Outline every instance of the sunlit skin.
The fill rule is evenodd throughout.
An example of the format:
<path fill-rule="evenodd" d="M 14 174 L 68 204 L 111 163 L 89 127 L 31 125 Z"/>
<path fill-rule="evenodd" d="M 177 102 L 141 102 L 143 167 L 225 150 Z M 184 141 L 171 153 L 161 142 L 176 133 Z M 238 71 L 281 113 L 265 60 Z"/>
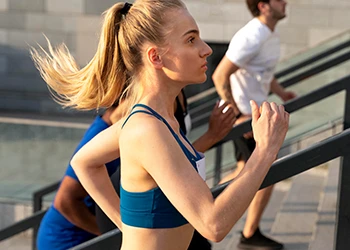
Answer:
<path fill-rule="evenodd" d="M 145 69 L 147 77 L 143 78 L 146 82 L 140 83 L 146 86 L 150 86 L 146 90 L 140 103 L 144 103 L 156 109 L 169 123 L 173 127 L 174 131 L 179 131 L 178 124 L 175 119 L 173 113 L 173 103 L 177 95 L 183 87 L 191 83 L 202 83 L 206 80 L 207 62 L 207 58 L 212 52 L 211 48 L 201 40 L 197 24 L 187 10 L 182 9 L 169 12 L 167 15 L 171 21 L 169 27 L 171 31 L 167 38 L 168 43 L 161 48 L 145 48 L 148 53 L 147 55 Z M 147 229 L 134 227 L 123 224 L 123 243 L 122 250 L 140 249 L 149 250 L 183 250 L 187 249 L 193 234 L 194 230 L 190 223 L 176 228 L 166 229 Z M 123 188 L 131 192 L 143 192 L 151 189 L 157 187 L 157 184 L 147 171 L 134 162 L 128 161 L 125 156 L 122 160 L 121 166 L 129 166 L 121 170 Z M 139 118 L 136 116 L 129 120 L 122 132 L 123 133 L 131 123 Z M 149 120 L 155 121 L 154 117 L 144 116 L 142 121 Z M 183 141 L 189 150 L 193 152 L 187 143 Z M 184 155 L 182 160 L 186 161 Z M 187 161 L 186 164 L 191 164 Z M 167 103 L 170 105 L 163 105 Z"/>
<path fill-rule="evenodd" d="M 163 68 L 164 72 L 169 78 L 184 83 L 182 84 L 195 83 L 201 83 L 205 81 L 207 77 L 205 73 L 207 69 L 207 57 L 212 54 L 212 50 L 200 37 L 198 26 L 192 16 L 186 11 L 180 11 L 183 18 L 177 18 L 178 21 L 172 22 L 170 28 L 174 31 L 169 36 L 169 42 L 166 46 L 165 54 L 162 57 L 164 66 Z"/>

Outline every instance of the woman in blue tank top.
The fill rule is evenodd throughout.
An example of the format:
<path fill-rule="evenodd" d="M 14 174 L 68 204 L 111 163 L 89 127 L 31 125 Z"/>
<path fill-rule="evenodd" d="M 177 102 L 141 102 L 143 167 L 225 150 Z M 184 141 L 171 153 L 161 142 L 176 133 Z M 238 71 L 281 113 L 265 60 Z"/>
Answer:
<path fill-rule="evenodd" d="M 47 249 L 56 250 L 64 250 L 73 247 L 93 238 L 100 233 L 96 223 L 95 210 L 95 203 L 84 189 L 70 164 L 69 165 L 62 179 L 56 195 L 52 204 L 41 221 L 37 237 L 37 246 L 38 250 L 43 250 Z M 120 119 L 120 110 L 116 107 L 108 108 L 102 116 L 97 116 L 84 135 L 74 153 L 76 152 L 99 133 L 107 128 Z M 105 164 L 109 177 L 120 167 L 119 158 L 111 161 Z"/>
<path fill-rule="evenodd" d="M 264 103 L 260 110 L 256 103 L 252 101 L 252 127 L 257 146 L 242 171 L 215 200 L 203 179 L 204 163 L 203 155 L 196 151 L 181 131 L 174 115 L 174 102 L 181 89 L 190 84 L 198 84 L 206 81 L 207 58 L 212 52 L 208 45 L 201 40 L 198 26 L 184 5 L 180 0 L 136 0 L 133 5 L 126 3 L 117 3 L 107 10 L 102 29 L 101 38 L 96 54 L 90 63 L 82 69 L 77 69 L 66 49 L 51 50 L 52 56 L 34 54 L 33 56 L 45 80 L 52 89 L 58 93 L 62 104 L 80 109 L 90 109 L 109 105 L 128 87 L 125 93 L 130 106 L 129 114 L 122 124 L 118 124 L 120 130 L 119 141 L 121 161 L 121 196 L 120 201 L 109 179 L 103 164 L 115 158 L 116 152 L 106 148 L 103 142 L 107 134 L 96 137 L 74 156 L 71 163 L 83 186 L 116 225 L 120 225 L 123 232 L 122 250 L 187 250 L 195 228 L 203 237 L 216 242 L 222 240 L 245 211 L 257 191 L 276 156 L 287 132 L 289 116 L 281 105 Z"/>

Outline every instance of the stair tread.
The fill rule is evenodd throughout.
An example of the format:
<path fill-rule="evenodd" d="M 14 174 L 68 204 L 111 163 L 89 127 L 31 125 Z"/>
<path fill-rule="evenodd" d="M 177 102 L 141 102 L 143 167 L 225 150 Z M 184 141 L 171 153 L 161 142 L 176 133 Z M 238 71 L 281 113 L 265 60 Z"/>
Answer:
<path fill-rule="evenodd" d="M 314 226 L 318 217 L 317 210 L 321 193 L 323 189 L 327 170 L 320 168 L 316 168 L 300 174 L 292 178 L 292 184 L 281 209 L 278 213 L 272 228 L 272 236 L 285 244 L 285 249 L 292 250 L 292 249 L 307 250 L 313 233 Z"/>
<path fill-rule="evenodd" d="M 291 184 L 289 180 L 286 180 L 275 184 L 274 191 L 272 194 L 270 201 L 265 210 L 260 226 L 264 234 L 269 234 L 275 217 L 278 212 L 280 207 L 287 192 Z M 246 212 L 231 230 L 229 234 L 226 236 L 224 240 L 218 243 L 213 243 L 213 250 L 231 250 L 236 249 L 237 243 L 238 245 L 240 235 L 240 231 L 242 231 L 245 222 L 246 216 Z"/>
<path fill-rule="evenodd" d="M 334 242 L 335 224 L 336 216 L 337 194 L 338 185 L 339 165 L 339 158 L 329 162 L 328 175 L 322 198 L 321 199 L 319 207 L 319 211 L 317 223 L 316 223 L 314 232 L 313 239 L 310 243 L 310 247 L 309 250 L 326 250 L 333 249 Z"/>
<path fill-rule="evenodd" d="M 18 235 L 6 240 L 0 242 L 0 250 L 9 250 L 7 249 L 16 250 L 31 250 L 31 247 L 32 241 L 30 237 L 21 235 Z"/>

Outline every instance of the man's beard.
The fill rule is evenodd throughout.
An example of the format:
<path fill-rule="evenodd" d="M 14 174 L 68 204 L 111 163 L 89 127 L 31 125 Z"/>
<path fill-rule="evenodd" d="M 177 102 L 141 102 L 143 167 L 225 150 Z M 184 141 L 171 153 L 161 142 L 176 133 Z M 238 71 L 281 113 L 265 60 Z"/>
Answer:
<path fill-rule="evenodd" d="M 278 11 L 274 10 L 273 9 L 272 17 L 276 20 L 281 20 L 285 18 L 286 16 L 286 14 L 284 13 L 279 13 Z"/>

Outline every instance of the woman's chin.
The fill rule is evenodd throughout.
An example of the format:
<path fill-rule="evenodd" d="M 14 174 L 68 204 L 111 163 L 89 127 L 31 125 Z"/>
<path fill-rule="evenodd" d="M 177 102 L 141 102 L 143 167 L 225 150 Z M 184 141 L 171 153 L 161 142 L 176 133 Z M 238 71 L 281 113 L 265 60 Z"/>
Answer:
<path fill-rule="evenodd" d="M 207 75 L 205 75 L 200 79 L 199 80 L 197 83 L 197 84 L 201 84 L 205 82 L 206 82 L 207 78 Z"/>

